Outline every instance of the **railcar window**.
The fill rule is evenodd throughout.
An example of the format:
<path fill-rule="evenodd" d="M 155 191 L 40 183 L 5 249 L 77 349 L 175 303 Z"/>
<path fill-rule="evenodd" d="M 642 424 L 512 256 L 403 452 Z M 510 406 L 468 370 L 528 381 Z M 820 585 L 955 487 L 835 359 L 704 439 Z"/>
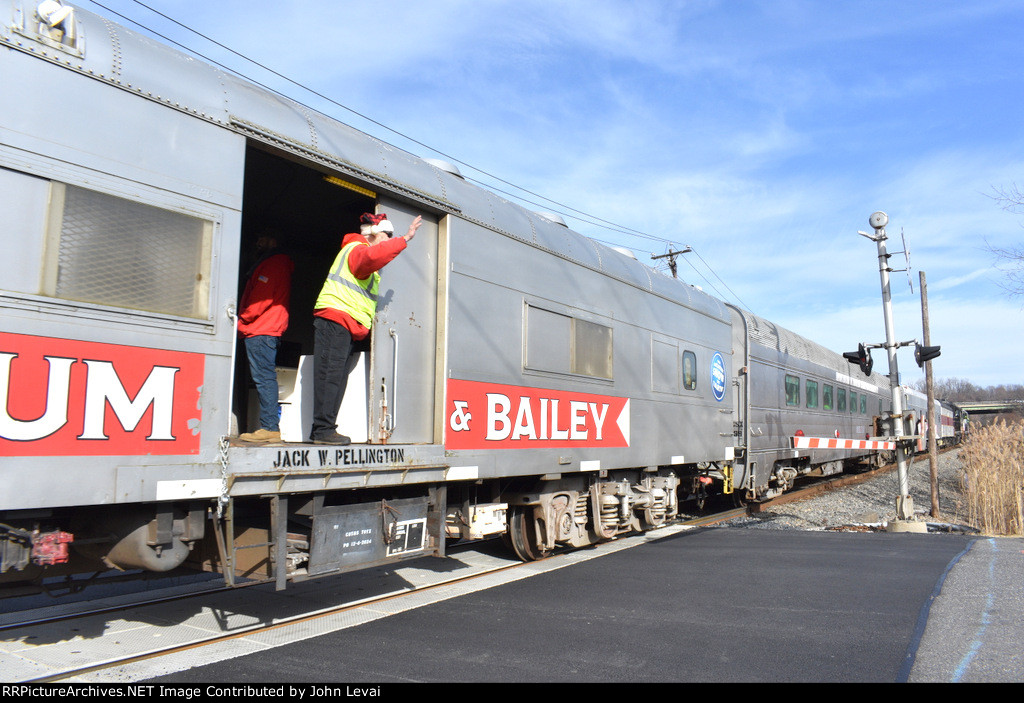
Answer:
<path fill-rule="evenodd" d="M 846 412 L 846 392 L 844 388 L 839 388 L 837 394 L 837 412 Z"/>
<path fill-rule="evenodd" d="M 572 373 L 607 379 L 613 378 L 613 335 L 610 327 L 527 305 L 526 366 L 531 369 L 561 373 Z"/>
<path fill-rule="evenodd" d="M 850 393 L 850 413 L 857 413 L 857 393 L 852 391 Z"/>
<path fill-rule="evenodd" d="M 806 398 L 806 407 L 812 409 L 818 407 L 818 382 L 808 379 L 805 384 Z"/>
<path fill-rule="evenodd" d="M 860 401 L 860 413 L 866 415 L 867 413 L 867 396 L 862 394 Z"/>
<path fill-rule="evenodd" d="M 823 384 L 823 409 L 828 410 L 833 410 L 833 386 L 829 384 Z"/>
<path fill-rule="evenodd" d="M 52 183 L 54 222 L 59 222 L 59 231 L 50 231 L 44 285 L 45 293 L 60 298 L 195 318 L 208 318 L 212 222 L 69 185 Z"/>
<path fill-rule="evenodd" d="M 786 406 L 800 406 L 800 382 L 799 378 L 789 375 L 785 375 Z"/>
<path fill-rule="evenodd" d="M 695 353 L 691 351 L 684 351 L 682 359 L 683 361 L 683 381 L 685 390 L 696 390 L 696 360 Z"/>
<path fill-rule="evenodd" d="M 612 379 L 613 359 L 612 329 L 607 326 L 574 318 L 573 372 L 580 374 L 602 378 Z"/>
<path fill-rule="evenodd" d="M 526 364 L 528 368 L 563 373 L 571 373 L 571 346 L 572 322 L 570 317 L 530 306 L 527 310 L 527 335 Z"/>

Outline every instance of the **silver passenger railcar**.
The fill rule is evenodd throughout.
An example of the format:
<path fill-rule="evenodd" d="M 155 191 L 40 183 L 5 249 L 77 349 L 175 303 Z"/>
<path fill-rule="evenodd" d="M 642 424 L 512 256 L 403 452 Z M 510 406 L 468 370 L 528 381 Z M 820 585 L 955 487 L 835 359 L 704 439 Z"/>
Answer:
<path fill-rule="evenodd" d="M 891 395 L 889 378 L 878 373 L 865 376 L 841 355 L 751 313 L 733 308 L 733 327 L 737 386 L 742 410 L 741 445 L 746 448 L 742 463 L 736 462 L 744 473 L 733 477 L 737 488 L 743 488 L 749 497 L 770 498 L 790 488 L 797 476 L 809 474 L 831 475 L 855 464 L 879 464 L 889 446 L 878 438 L 882 433 L 878 421 L 891 413 Z"/>
<path fill-rule="evenodd" d="M 170 571 L 185 566 L 278 583 L 427 554 L 444 555 L 445 539 L 505 534 L 522 559 L 540 558 L 559 545 L 578 546 L 661 525 L 677 513 L 680 500 L 720 490 L 759 500 L 790 486 L 792 474 L 838 466 L 839 454 L 789 445 L 800 432 L 860 437 L 875 409 L 875 393 L 841 376 L 829 353 L 771 325 L 569 230 L 557 217 L 530 212 L 465 181 L 453 166 L 419 158 L 78 8 L 54 23 L 30 0 L 3 0 L 0 4 L 0 203 L 8 217 L 0 236 L 9 261 L 0 273 L 0 382 L 6 392 L 0 425 L 0 581 L 22 583 L 85 569 Z M 409 250 L 386 267 L 370 350 L 353 376 L 340 418 L 354 445 L 327 448 L 304 443 L 309 427 L 313 302 L 342 239 L 365 211 L 384 211 L 400 230 L 419 214 L 426 222 Z M 274 229 L 295 260 L 290 323 L 279 358 L 283 443 L 247 446 L 236 438 L 255 423 L 254 399 L 236 343 L 234 312 L 252 244 L 266 228 Z M 843 385 L 859 399 L 853 412 L 789 405 L 784 389 L 790 373 Z M 808 359 L 792 348 L 814 348 Z"/>

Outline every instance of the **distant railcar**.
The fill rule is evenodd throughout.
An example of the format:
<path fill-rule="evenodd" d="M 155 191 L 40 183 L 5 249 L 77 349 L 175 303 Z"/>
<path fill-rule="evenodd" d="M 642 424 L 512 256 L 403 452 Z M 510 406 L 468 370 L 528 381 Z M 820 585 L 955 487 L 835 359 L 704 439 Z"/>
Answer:
<path fill-rule="evenodd" d="M 802 473 L 834 473 L 853 463 L 876 463 L 883 449 L 872 438 L 877 420 L 890 412 L 888 379 L 877 374 L 861 378 L 839 355 L 573 232 L 555 217 L 530 212 L 464 180 L 454 166 L 422 159 L 78 8 L 58 22 L 43 20 L 31 1 L 3 0 L 0 28 L 0 201 L 6 220 L 0 236 L 8 262 L 0 271 L 0 377 L 6 401 L 0 416 L 0 581 L 21 584 L 87 569 L 170 571 L 185 567 L 222 572 L 230 584 L 242 578 L 295 580 L 445 551 L 446 540 L 504 535 L 524 560 L 662 525 L 677 514 L 681 501 L 724 492 L 742 500 L 763 500 L 786 490 Z M 307 444 L 314 302 L 343 235 L 368 211 L 384 211 L 400 230 L 419 214 L 426 222 L 415 240 L 384 272 L 371 346 L 351 380 L 339 427 L 355 441 L 345 448 Z M 279 355 L 283 443 L 250 446 L 237 438 L 256 423 L 255 399 L 236 340 L 234 312 L 253 243 L 266 228 L 274 229 L 295 260 L 291 321 Z"/>
<path fill-rule="evenodd" d="M 901 386 L 904 410 L 907 414 L 906 434 L 917 437 L 917 449 L 922 452 L 927 449 L 926 443 L 929 424 L 933 415 L 927 412 L 927 395 L 907 386 Z M 951 403 L 934 400 L 934 416 L 936 420 L 935 434 L 937 445 L 944 448 L 958 443 L 962 436 L 961 428 L 962 412 Z"/>

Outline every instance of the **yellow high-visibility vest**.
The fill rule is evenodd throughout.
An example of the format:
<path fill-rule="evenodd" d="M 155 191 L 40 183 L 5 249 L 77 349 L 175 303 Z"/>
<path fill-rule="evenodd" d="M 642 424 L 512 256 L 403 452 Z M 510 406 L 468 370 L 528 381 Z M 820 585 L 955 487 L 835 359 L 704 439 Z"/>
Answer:
<path fill-rule="evenodd" d="M 348 265 L 349 256 L 356 246 L 367 246 L 359 242 L 352 242 L 341 249 L 333 263 L 331 269 L 315 304 L 314 309 L 330 308 L 344 311 L 359 323 L 369 329 L 376 311 L 380 274 L 375 272 L 365 279 L 357 279 Z"/>

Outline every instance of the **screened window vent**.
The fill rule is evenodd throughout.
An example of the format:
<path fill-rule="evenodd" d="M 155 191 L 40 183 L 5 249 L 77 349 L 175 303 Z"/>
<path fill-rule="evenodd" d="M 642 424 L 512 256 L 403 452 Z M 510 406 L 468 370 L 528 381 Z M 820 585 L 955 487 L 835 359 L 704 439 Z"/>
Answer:
<path fill-rule="evenodd" d="M 199 218 L 60 183 L 53 183 L 53 221 L 59 222 L 58 231 L 50 233 L 45 281 L 46 294 L 59 298 L 193 318 L 207 318 L 209 313 L 210 268 L 212 223 Z"/>

